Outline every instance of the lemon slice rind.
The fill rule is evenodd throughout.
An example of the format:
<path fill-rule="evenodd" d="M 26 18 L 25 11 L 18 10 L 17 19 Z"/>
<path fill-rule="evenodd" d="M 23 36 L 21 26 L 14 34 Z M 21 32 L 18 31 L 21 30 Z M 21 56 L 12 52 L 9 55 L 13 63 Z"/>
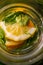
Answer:
<path fill-rule="evenodd" d="M 7 39 L 10 39 L 16 41 L 20 41 L 25 40 L 29 38 L 33 35 L 34 35 L 35 31 L 36 33 L 36 28 L 34 27 L 33 26 L 30 30 L 29 28 L 28 34 L 23 34 L 18 36 L 14 35 L 6 30 L 6 27 L 4 22 L 0 22 L 0 25 L 5 32 L 5 35 Z"/>

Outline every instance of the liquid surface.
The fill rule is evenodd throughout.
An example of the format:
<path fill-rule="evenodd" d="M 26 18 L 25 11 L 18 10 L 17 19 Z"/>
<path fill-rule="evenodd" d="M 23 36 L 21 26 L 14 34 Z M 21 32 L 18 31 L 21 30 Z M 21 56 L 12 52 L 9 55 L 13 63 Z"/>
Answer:
<path fill-rule="evenodd" d="M 0 45 L 5 48 L 8 52 L 13 53 L 20 53 L 27 49 L 29 49 L 30 46 L 30 49 L 33 44 L 37 44 L 39 41 L 40 36 L 40 32 L 38 27 L 36 23 L 32 17 L 26 12 L 24 10 L 26 9 L 24 8 L 20 7 L 22 8 L 18 7 L 16 8 L 10 8 L 2 12 L 4 13 L 1 13 L 0 18 Z"/>

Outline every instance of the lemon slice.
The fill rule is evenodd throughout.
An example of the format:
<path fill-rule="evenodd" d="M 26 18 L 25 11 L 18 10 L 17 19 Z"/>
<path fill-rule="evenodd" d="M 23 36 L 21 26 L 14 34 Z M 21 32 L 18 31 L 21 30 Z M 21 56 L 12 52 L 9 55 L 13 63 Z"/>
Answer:
<path fill-rule="evenodd" d="M 15 30 L 15 29 L 12 30 L 12 31 L 9 32 L 7 29 L 6 26 L 4 22 L 0 22 L 0 25 L 5 32 L 5 35 L 7 39 L 14 40 L 14 41 L 22 41 L 22 40 L 25 40 L 29 38 L 34 35 L 35 32 L 36 32 L 36 28 L 34 27 L 27 29 L 27 33 L 21 32 L 21 30 L 20 31 L 21 33 L 19 33 L 19 29 L 20 27 L 18 28 L 18 25 L 16 30 L 18 30 L 18 32 L 17 32 L 19 35 L 17 35 L 12 33 L 13 30 Z M 10 28 L 13 28 L 10 26 Z M 16 26 L 16 25 L 15 25 Z M 15 27 L 14 28 L 15 28 Z M 8 28 L 9 29 L 9 28 Z M 15 31 L 16 32 L 16 31 Z"/>
<path fill-rule="evenodd" d="M 21 46 L 19 45 L 22 45 L 24 41 L 15 41 L 7 40 L 5 44 L 8 49 L 11 50 L 14 48 L 17 48 Z"/>

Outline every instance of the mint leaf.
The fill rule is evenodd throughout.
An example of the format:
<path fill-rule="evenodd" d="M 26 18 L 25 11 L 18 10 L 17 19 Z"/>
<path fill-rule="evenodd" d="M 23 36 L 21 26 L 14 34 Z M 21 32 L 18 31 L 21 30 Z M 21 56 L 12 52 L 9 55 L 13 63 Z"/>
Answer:
<path fill-rule="evenodd" d="M 12 23 L 10 24 L 15 23 L 20 23 L 20 25 L 26 25 L 28 21 L 30 18 L 30 16 L 27 16 L 29 15 L 23 12 L 19 11 L 20 12 L 12 12 L 6 16 L 4 17 L 3 21 L 5 21 L 5 23 Z"/>
<path fill-rule="evenodd" d="M 5 34 L 2 28 L 0 26 L 0 43 L 5 43 Z"/>

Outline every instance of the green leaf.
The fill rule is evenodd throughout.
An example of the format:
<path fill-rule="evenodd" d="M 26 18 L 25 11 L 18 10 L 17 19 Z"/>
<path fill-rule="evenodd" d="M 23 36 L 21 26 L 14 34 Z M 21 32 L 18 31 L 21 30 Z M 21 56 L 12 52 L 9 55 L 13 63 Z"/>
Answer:
<path fill-rule="evenodd" d="M 4 32 L 2 28 L 0 28 L 0 38 L 3 38 L 4 36 Z"/>
<path fill-rule="evenodd" d="M 4 44 L 4 40 L 0 39 L 0 44 Z"/>
<path fill-rule="evenodd" d="M 16 21 L 22 25 L 26 25 L 28 23 L 29 17 L 27 14 L 23 15 L 25 14 L 20 14 L 16 17 Z"/>
<path fill-rule="evenodd" d="M 12 13 L 11 11 L 11 13 L 4 17 L 3 20 L 4 21 L 6 22 L 4 23 L 13 23 L 14 22 L 15 24 L 14 18 L 15 20 L 15 13 L 14 12 Z"/>
<path fill-rule="evenodd" d="M 20 12 L 13 12 L 12 14 L 12 12 L 8 15 L 4 17 L 3 21 L 5 21 L 7 23 L 20 23 L 22 25 L 26 25 L 30 17 L 29 18 L 28 14 L 24 13 L 19 11 Z"/>
<path fill-rule="evenodd" d="M 0 26 L 0 43 L 5 43 L 5 34 L 2 28 Z"/>

